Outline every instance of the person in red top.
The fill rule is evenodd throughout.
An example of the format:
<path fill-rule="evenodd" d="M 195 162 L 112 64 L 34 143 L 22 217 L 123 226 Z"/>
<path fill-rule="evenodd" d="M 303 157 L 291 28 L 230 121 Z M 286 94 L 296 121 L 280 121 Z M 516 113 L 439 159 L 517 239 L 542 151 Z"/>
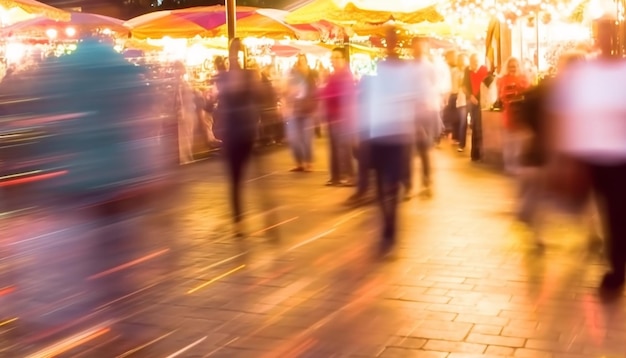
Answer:
<path fill-rule="evenodd" d="M 330 179 L 327 183 L 328 186 L 354 186 L 354 171 L 352 155 L 352 150 L 355 132 L 354 125 L 354 111 L 356 91 L 354 79 L 349 67 L 345 50 L 341 48 L 336 48 L 332 51 L 331 58 L 332 66 L 334 70 L 327 78 L 327 83 L 320 95 L 325 111 L 330 143 Z"/>
<path fill-rule="evenodd" d="M 506 68 L 503 76 L 500 77 L 497 82 L 498 92 L 498 98 L 503 102 L 503 115 L 505 135 L 503 149 L 503 158 L 505 169 L 508 173 L 513 174 L 516 170 L 521 147 L 520 141 L 513 118 L 510 104 L 521 96 L 523 92 L 528 88 L 530 84 L 528 78 L 522 71 L 520 61 L 516 58 L 510 58 L 506 63 Z"/>
<path fill-rule="evenodd" d="M 489 73 L 486 67 L 480 65 L 478 55 L 473 53 L 470 57 L 469 66 L 465 69 L 464 82 L 464 89 L 467 100 L 467 110 L 470 116 L 472 129 L 471 150 L 471 157 L 472 161 L 477 161 L 481 159 L 482 135 L 481 106 L 480 108 L 480 88 L 484 80 L 488 77 Z M 461 138 L 462 143 L 465 143 L 465 139 Z"/>

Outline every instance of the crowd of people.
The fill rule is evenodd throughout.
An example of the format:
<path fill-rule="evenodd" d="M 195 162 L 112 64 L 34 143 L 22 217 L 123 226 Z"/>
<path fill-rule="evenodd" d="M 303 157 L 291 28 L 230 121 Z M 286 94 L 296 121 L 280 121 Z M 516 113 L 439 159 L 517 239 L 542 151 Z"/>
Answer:
<path fill-rule="evenodd" d="M 431 195 L 432 177 L 429 152 L 446 133 L 456 142 L 458 151 L 465 151 L 468 122 L 472 129 L 472 161 L 481 160 L 481 109 L 496 108 L 502 111 L 504 141 L 502 150 L 505 171 L 519 183 L 521 196 L 519 218 L 534 230 L 539 247 L 543 247 L 542 227 L 546 197 L 560 204 L 564 203 L 589 222 L 591 245 L 599 244 L 600 222 L 606 223 L 605 240 L 611 268 L 602 281 L 601 288 L 611 290 L 623 287 L 626 276 L 626 235 L 620 218 L 626 192 L 619 183 L 624 180 L 624 156 L 623 101 L 615 90 L 622 87 L 616 81 L 624 76 L 623 62 L 612 55 L 610 41 L 600 35 L 596 53 L 567 53 L 563 55 L 557 73 L 551 78 L 539 82 L 524 70 L 523 62 L 516 58 L 508 59 L 498 73 L 481 65 L 479 56 L 448 53 L 449 74 L 440 71 L 430 57 L 427 41 L 418 37 L 411 42 L 412 59 L 401 59 L 396 32 L 392 28 L 387 35 L 387 57 L 378 63 L 377 74 L 355 81 L 348 69 L 347 56 L 342 48 L 334 49 L 332 56 L 333 70 L 319 89 L 304 56 L 300 57 L 289 78 L 285 93 L 288 135 L 296 164 L 293 172 L 311 171 L 313 160 L 311 142 L 314 124 L 312 117 L 319 106 L 328 127 L 330 162 L 328 186 L 357 186 L 348 203 L 358 204 L 368 191 L 370 173 L 375 172 L 377 199 L 381 214 L 380 253 L 386 255 L 392 252 L 397 240 L 397 212 L 402 192 L 407 200 L 412 196 L 412 163 L 416 154 L 421 160 L 422 195 Z M 236 177 L 233 186 L 242 185 Z"/>
<path fill-rule="evenodd" d="M 323 77 L 310 67 L 305 55 L 300 55 L 293 69 L 278 81 L 272 78 L 269 69 L 243 65 L 240 60 L 243 45 L 239 39 L 232 40 L 228 58 L 216 62 L 215 88 L 210 96 L 200 95 L 184 82 L 185 67 L 176 65 L 173 72 L 179 80 L 173 96 L 178 114 L 161 126 L 161 131 L 192 136 L 197 115 L 205 118 L 208 140 L 219 143 L 226 164 L 235 235 L 244 237 L 242 197 L 245 173 L 260 135 L 281 141 L 284 135 L 292 151 L 294 163 L 293 172 L 311 173 L 314 164 L 313 141 L 319 115 L 327 128 L 330 159 L 327 185 L 354 188 L 346 204 L 359 205 L 366 201 L 370 188 L 375 188 L 381 215 L 380 254 L 391 254 L 397 241 L 397 212 L 400 201 L 413 197 L 413 163 L 416 156 L 421 162 L 419 195 L 432 196 L 433 177 L 430 151 L 446 134 L 455 142 L 460 153 L 466 149 L 468 125 L 471 125 L 471 160 L 481 160 L 481 109 L 494 106 L 502 108 L 505 134 L 503 157 L 506 171 L 519 180 L 522 195 L 519 217 L 536 231 L 537 243 L 542 245 L 541 224 L 544 211 L 539 204 L 547 194 L 567 197 L 586 218 L 598 206 L 607 226 L 606 240 L 612 270 L 602 283 L 607 288 L 622 287 L 626 278 L 626 233 L 621 218 L 626 192 L 621 186 L 626 176 L 622 114 L 626 112 L 620 96 L 622 84 L 615 81 L 626 76 L 622 62 L 614 60 L 604 47 L 596 59 L 588 60 L 590 54 L 566 55 L 555 78 L 538 84 L 522 70 L 522 60 L 510 58 L 497 76 L 480 63 L 480 56 L 451 51 L 446 54 L 448 66 L 444 71 L 432 57 L 426 38 L 416 37 L 410 42 L 411 58 L 402 58 L 395 28 L 387 32 L 386 58 L 378 63 L 377 74 L 356 80 L 350 71 L 348 55 L 343 47 L 332 49 L 332 70 Z M 38 69 L 20 94 L 35 101 L 41 115 L 66 111 L 62 106 L 72 102 L 69 96 L 76 94 L 86 98 L 74 109 L 77 120 L 65 123 L 76 125 L 74 132 L 58 127 L 61 134 L 54 143 L 54 152 L 80 153 L 86 158 L 72 161 L 73 171 L 64 185 L 78 201 L 108 201 L 110 189 L 114 191 L 143 174 L 118 169 L 126 168 L 149 172 L 149 161 L 137 159 L 144 167 L 127 164 L 130 159 L 155 155 L 139 150 L 135 142 L 144 139 L 149 144 L 158 134 L 148 116 L 138 114 L 136 105 L 153 96 L 145 96 L 141 69 L 127 63 L 104 44 L 86 42 L 66 60 L 49 61 Z M 101 53 L 100 67 L 119 74 L 119 81 L 100 95 L 97 83 L 104 80 L 101 74 L 90 72 L 90 52 Z M 122 118 L 113 102 L 122 100 L 119 93 L 129 93 L 124 103 L 133 125 L 99 118 L 103 116 Z M 59 68 L 69 71 L 81 68 L 90 75 L 75 83 L 53 74 Z M 193 161 L 192 146 L 179 140 L 181 162 Z M 597 220 L 591 220 L 592 236 L 597 237 Z M 106 169 L 117 176 L 101 176 Z M 133 157 L 122 153 L 132 147 Z M 37 83 L 51 86 L 33 88 Z M 67 93 L 59 101 L 59 93 Z M 372 172 L 376 179 L 372 186 Z"/>

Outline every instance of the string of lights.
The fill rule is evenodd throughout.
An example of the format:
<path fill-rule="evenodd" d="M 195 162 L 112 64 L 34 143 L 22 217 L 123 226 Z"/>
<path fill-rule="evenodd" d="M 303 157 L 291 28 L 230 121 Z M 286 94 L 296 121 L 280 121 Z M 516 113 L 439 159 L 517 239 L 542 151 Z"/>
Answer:
<path fill-rule="evenodd" d="M 514 24 L 518 19 L 526 17 L 534 17 L 538 15 L 540 20 L 545 23 L 549 22 L 553 19 L 561 19 L 566 18 L 582 3 L 588 0 L 452 0 L 441 5 L 440 10 L 445 17 L 470 18 L 490 18 L 495 17 L 510 25 Z"/>

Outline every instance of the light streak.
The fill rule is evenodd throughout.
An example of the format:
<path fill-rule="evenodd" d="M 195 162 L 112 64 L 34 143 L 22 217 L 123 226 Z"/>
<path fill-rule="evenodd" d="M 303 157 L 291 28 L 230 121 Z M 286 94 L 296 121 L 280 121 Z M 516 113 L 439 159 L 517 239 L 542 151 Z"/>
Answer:
<path fill-rule="evenodd" d="M 187 291 L 187 294 L 191 294 L 196 292 L 219 280 L 228 276 L 246 267 L 246 265 L 242 265 L 235 268 L 208 281 L 194 288 Z"/>

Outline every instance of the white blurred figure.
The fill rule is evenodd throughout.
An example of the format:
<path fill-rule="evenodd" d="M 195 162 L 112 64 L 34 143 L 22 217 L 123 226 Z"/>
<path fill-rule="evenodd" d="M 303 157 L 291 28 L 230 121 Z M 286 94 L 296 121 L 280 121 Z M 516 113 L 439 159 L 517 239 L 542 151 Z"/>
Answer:
<path fill-rule="evenodd" d="M 564 72 L 557 84 L 551 106 L 557 121 L 555 148 L 565 158 L 561 162 L 561 170 L 573 174 L 563 180 L 562 185 L 571 187 L 584 182 L 583 173 L 588 172 L 607 225 L 607 235 L 606 239 L 610 269 L 601 282 L 601 288 L 610 292 L 623 288 L 626 274 L 626 221 L 624 217 L 626 210 L 626 124 L 626 61 L 612 54 L 612 36 L 614 19 L 601 19 L 598 24 L 597 44 L 601 52 L 598 58 L 573 67 Z"/>
<path fill-rule="evenodd" d="M 176 62 L 174 68 L 177 81 L 178 81 L 176 95 L 176 106 L 178 117 L 179 145 L 179 155 L 181 164 L 188 164 L 194 161 L 193 147 L 195 135 L 195 129 L 198 122 L 198 112 L 196 111 L 195 94 L 193 89 L 189 83 L 185 80 L 186 70 L 184 64 L 180 62 Z"/>
<path fill-rule="evenodd" d="M 450 84 L 450 70 L 444 62 L 438 69 L 429 55 L 429 48 L 427 38 L 413 38 L 412 45 L 413 62 L 418 74 L 414 79 L 419 91 L 416 98 L 418 108 L 414 119 L 416 123 L 416 149 L 422 165 L 421 178 L 422 189 L 419 195 L 426 196 L 431 196 L 432 175 L 431 168 L 430 151 L 434 143 L 440 136 L 444 128 L 441 116 L 442 104 L 448 95 Z M 413 160 L 413 147 L 409 151 L 409 175 L 407 187 L 409 192 L 412 183 L 411 172 Z"/>
<path fill-rule="evenodd" d="M 598 229 L 600 225 L 595 200 L 585 197 L 582 201 L 574 203 L 563 203 L 552 196 L 552 186 L 561 184 L 548 182 L 553 163 L 558 158 L 552 158 L 550 149 L 553 138 L 550 131 L 554 124 L 550 122 L 551 117 L 547 115 L 547 107 L 554 81 L 558 81 L 560 76 L 569 68 L 585 61 L 585 52 L 567 52 L 560 58 L 556 79 L 548 79 L 525 93 L 525 100 L 519 114 L 520 131 L 528 133 L 520 160 L 519 176 L 521 193 L 519 213 L 519 219 L 530 226 L 536 243 L 541 249 L 545 245 L 544 230 L 546 213 L 557 208 L 566 208 L 570 213 L 573 208 L 576 220 L 582 220 L 587 228 L 590 248 L 595 248 L 599 246 L 600 242 Z M 557 206 L 548 204 L 566 204 Z"/>
<path fill-rule="evenodd" d="M 317 87 L 315 74 L 309 66 L 307 56 L 299 53 L 296 64 L 290 73 L 284 97 L 285 101 L 288 121 L 287 122 L 287 131 L 290 145 L 292 149 L 296 165 L 291 171 L 296 172 L 311 172 L 313 160 L 313 139 L 315 127 L 315 116 L 317 108 Z"/>
<path fill-rule="evenodd" d="M 377 177 L 377 189 L 382 219 L 382 229 L 380 245 L 380 254 L 387 255 L 397 243 L 397 213 L 400 185 L 406 180 L 407 160 L 407 148 L 414 144 L 417 131 L 416 120 L 420 106 L 419 100 L 422 96 L 422 88 L 418 80 L 422 74 L 414 62 L 400 59 L 397 52 L 398 39 L 395 28 L 388 28 L 387 33 L 387 59 L 378 63 L 378 75 L 364 78 L 363 100 L 360 115 L 364 118 L 369 135 L 371 161 Z"/>

